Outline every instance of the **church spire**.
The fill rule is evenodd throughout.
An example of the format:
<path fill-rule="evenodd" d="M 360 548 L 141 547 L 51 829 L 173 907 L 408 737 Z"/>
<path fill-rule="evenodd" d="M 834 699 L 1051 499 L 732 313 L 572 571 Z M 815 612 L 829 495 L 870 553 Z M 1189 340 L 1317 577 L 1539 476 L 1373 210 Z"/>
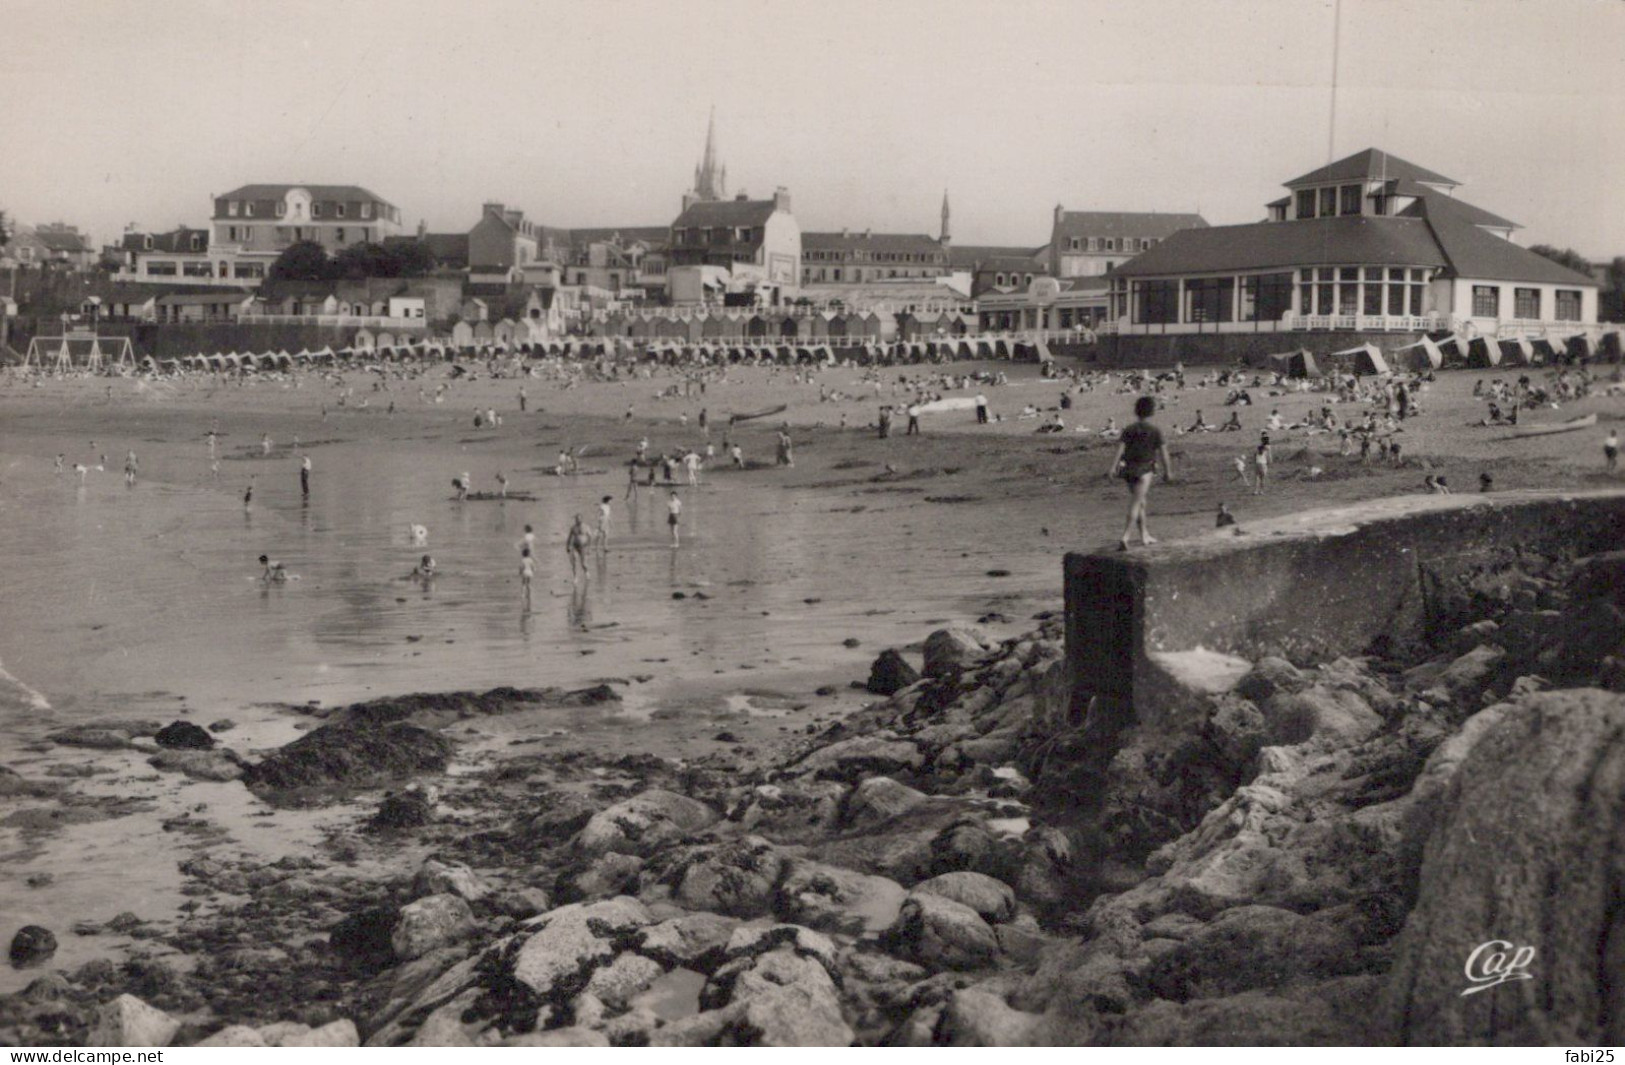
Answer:
<path fill-rule="evenodd" d="M 941 209 L 941 226 L 939 243 L 946 245 L 951 244 L 951 216 L 948 192 L 945 188 Z"/>
<path fill-rule="evenodd" d="M 700 200 L 717 200 L 725 197 L 725 167 L 719 173 L 715 137 L 715 110 L 713 105 L 711 110 L 702 158 L 696 171 L 695 194 Z"/>

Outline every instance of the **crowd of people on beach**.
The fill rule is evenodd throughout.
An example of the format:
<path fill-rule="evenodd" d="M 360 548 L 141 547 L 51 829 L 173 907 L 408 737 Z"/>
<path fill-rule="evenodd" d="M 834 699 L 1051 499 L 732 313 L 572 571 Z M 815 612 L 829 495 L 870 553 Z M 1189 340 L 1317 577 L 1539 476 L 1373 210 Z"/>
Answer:
<path fill-rule="evenodd" d="M 1154 418 L 1174 413 L 1188 399 L 1213 405 L 1174 419 L 1168 436 L 1248 433 L 1242 415 L 1271 403 L 1266 416 L 1248 415 L 1259 436 L 1232 455 L 1232 482 L 1254 495 L 1266 494 L 1276 480 L 1277 448 L 1290 439 L 1311 462 L 1295 475 L 1321 477 L 1328 450 L 1308 451 L 1317 435 L 1336 441 L 1335 457 L 1396 468 L 1412 461 L 1402 438 L 1414 421 L 1428 417 L 1427 393 L 1437 379 L 1434 372 L 1363 374 L 1335 371 L 1306 378 L 1236 366 L 1188 375 L 1183 365 L 1160 371 L 1046 366 L 1041 381 L 1055 387 L 1052 404 L 1022 395 L 1022 403 L 996 402 L 1011 382 L 1003 369 L 847 367 L 854 379 L 836 388 L 827 379 L 828 366 L 765 364 L 768 389 L 838 406 L 838 429 L 852 428 L 850 410 L 866 400 L 877 405 L 866 427 L 884 441 L 903 419 L 905 438 L 923 434 L 925 415 L 940 415 L 956 428 L 1032 420 L 1035 433 L 1082 436 L 1116 445 L 1109 474 L 1127 481 L 1132 499 L 1120 546 L 1154 543 L 1146 522 L 1148 493 L 1157 471 L 1174 480 L 1168 440 Z M 458 363 L 408 362 L 258 373 L 216 371 L 181 375 L 184 388 L 215 390 L 274 382 L 288 388 L 323 388 L 322 417 L 333 407 L 359 413 L 382 397 L 393 415 L 401 392 L 414 386 L 420 407 L 443 407 L 472 381 L 517 381 L 513 399 L 518 415 L 535 414 L 530 388 L 568 392 L 590 381 L 653 385 L 652 402 L 679 405 L 674 424 L 687 443 L 654 451 L 645 435 L 627 461 L 626 501 L 645 489 L 663 490 L 670 547 L 681 548 L 685 504 L 680 490 L 700 489 L 718 465 L 737 471 L 751 469 L 737 433 L 744 421 L 772 416 L 786 407 L 725 418 L 719 441 L 713 439 L 712 390 L 731 381 L 725 361 L 678 365 L 612 358 L 523 357 L 494 354 L 483 360 Z M 1625 392 L 1617 366 L 1609 379 L 1588 366 L 1564 366 L 1477 381 L 1472 394 L 1486 405 L 1479 426 L 1516 425 L 1524 412 Z M 590 581 L 589 559 L 610 551 L 614 496 L 600 496 L 594 525 L 576 513 L 564 540 L 572 584 Z M 1092 393 L 1134 397 L 1134 418 L 1121 428 L 1112 415 L 1099 424 L 1077 422 L 1075 398 Z M 491 476 L 492 492 L 476 492 L 470 470 L 452 477 L 453 501 L 510 500 L 508 475 L 500 469 Z M 564 443 L 550 472 L 561 479 L 605 472 L 582 467 L 593 447 Z M 302 503 L 312 500 L 315 463 L 295 436 L 292 449 Z M 773 429 L 773 467 L 795 468 L 795 446 L 788 420 Z M 537 570 L 534 533 L 528 525 L 518 573 L 527 605 Z M 475 428 L 501 432 L 510 414 L 485 401 L 471 412 Z M 409 576 L 421 582 L 433 582 L 441 572 L 430 554 L 423 554 Z M 291 579 L 286 567 L 261 556 L 261 580 L 277 585 Z M 219 479 L 218 419 L 206 434 L 210 478 Z M 94 447 L 95 459 L 70 466 L 79 480 L 107 468 L 106 455 Z M 1421 490 L 1438 495 L 1452 492 L 1446 477 L 1427 468 Z M 1617 471 L 1618 435 L 1609 429 L 1603 447 L 1606 471 Z M 1319 399 L 1288 418 L 1274 402 L 1309 395 Z M 135 487 L 142 467 L 131 448 L 122 467 L 126 486 Z M 254 507 L 256 478 L 250 473 L 241 496 L 245 511 Z M 256 450 L 262 459 L 278 453 L 270 432 L 264 432 Z M 1215 520 L 1223 528 L 1238 520 L 1225 503 Z M 1488 469 L 1479 478 L 1481 492 L 1494 487 Z M 1223 418 L 1211 421 L 1204 409 L 1228 408 Z M 55 472 L 67 475 L 66 455 L 57 455 Z M 624 421 L 637 417 L 636 401 L 626 406 Z"/>

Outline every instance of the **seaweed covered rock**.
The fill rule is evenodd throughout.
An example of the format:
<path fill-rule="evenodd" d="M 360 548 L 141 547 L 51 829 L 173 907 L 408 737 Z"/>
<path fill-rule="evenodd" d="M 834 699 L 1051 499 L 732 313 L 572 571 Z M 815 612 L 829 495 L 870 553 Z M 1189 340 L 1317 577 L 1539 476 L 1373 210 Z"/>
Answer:
<path fill-rule="evenodd" d="M 450 741 L 436 733 L 408 724 L 364 728 L 326 724 L 285 745 L 247 769 L 244 777 L 251 787 L 276 790 L 307 787 L 364 786 L 426 772 L 443 772 L 447 766 L 453 749 Z"/>

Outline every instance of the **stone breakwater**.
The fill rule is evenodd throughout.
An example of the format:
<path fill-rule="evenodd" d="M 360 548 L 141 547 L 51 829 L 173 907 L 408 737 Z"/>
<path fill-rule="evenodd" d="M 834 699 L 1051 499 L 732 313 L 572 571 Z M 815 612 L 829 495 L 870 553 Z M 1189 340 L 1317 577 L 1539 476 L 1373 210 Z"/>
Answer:
<path fill-rule="evenodd" d="M 1621 993 L 1598 973 L 1619 970 L 1625 925 L 1618 908 L 1625 870 L 1625 554 L 1580 558 L 1528 554 L 1456 575 L 1435 597 L 1454 625 L 1429 641 L 1310 664 L 1264 653 L 1226 693 L 1186 692 L 1180 717 L 1074 711 L 1058 618 L 994 646 L 970 628 L 935 632 L 918 658 L 884 654 L 868 681 L 878 701 L 774 754 L 733 749 L 682 764 L 647 755 L 609 760 L 581 750 L 517 755 L 449 776 L 460 721 L 543 699 L 603 699 L 604 693 L 511 692 L 379 701 L 341 711 L 288 747 L 252 765 L 187 734 L 193 760 L 286 802 L 343 786 L 395 787 L 302 856 L 264 865 L 202 855 L 185 863 L 187 916 L 150 934 L 192 959 L 190 967 L 149 959 L 48 973 L 0 1004 L 0 1042 L 177 1045 L 829 1045 L 1595 1043 L 1625 1038 Z M 1490 939 L 1535 948 L 1529 975 L 1463 997 L 1467 956 Z M 26 794 L 33 782 L 0 773 L 0 794 Z"/>

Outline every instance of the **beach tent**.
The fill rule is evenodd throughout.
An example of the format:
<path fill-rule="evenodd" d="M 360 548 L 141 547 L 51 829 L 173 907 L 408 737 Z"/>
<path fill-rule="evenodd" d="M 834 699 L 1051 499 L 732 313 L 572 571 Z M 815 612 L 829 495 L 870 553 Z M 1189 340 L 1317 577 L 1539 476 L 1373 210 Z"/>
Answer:
<path fill-rule="evenodd" d="M 1387 362 L 1378 348 L 1374 344 L 1368 343 L 1357 347 L 1332 353 L 1330 357 L 1350 356 L 1354 372 L 1358 374 L 1385 374 L 1391 372 Z"/>
<path fill-rule="evenodd" d="M 1521 336 L 1516 338 L 1504 339 L 1499 341 L 1504 358 L 1510 360 L 1515 366 L 1529 366 L 1535 363 L 1535 354 L 1533 346 L 1526 337 Z"/>
<path fill-rule="evenodd" d="M 1611 361 L 1619 361 L 1625 348 L 1625 331 L 1615 328 L 1602 333 L 1597 340 L 1600 353 Z"/>
<path fill-rule="evenodd" d="M 1431 369 L 1439 369 L 1443 364 L 1443 355 L 1437 344 L 1429 338 L 1423 337 L 1415 343 L 1398 348 L 1389 353 L 1390 361 L 1398 368 L 1411 372 L 1425 372 Z"/>
<path fill-rule="evenodd" d="M 1301 349 L 1288 355 L 1287 368 L 1288 376 L 1299 378 L 1319 377 L 1321 373 L 1313 353 L 1307 349 Z"/>
<path fill-rule="evenodd" d="M 1587 333 L 1582 332 L 1571 335 L 1561 340 L 1568 358 L 1575 360 L 1591 360 L 1597 358 L 1599 346 L 1597 340 Z"/>
<path fill-rule="evenodd" d="M 993 356 L 996 358 L 1009 358 L 1011 354 L 1010 344 L 1005 338 L 996 338 L 993 343 Z"/>
<path fill-rule="evenodd" d="M 1537 359 L 1548 364 L 1558 362 L 1566 352 L 1566 348 L 1561 341 L 1555 342 L 1549 337 L 1536 337 L 1529 340 L 1531 346 Z"/>
<path fill-rule="evenodd" d="M 1452 334 L 1436 344 L 1448 363 L 1458 365 L 1468 363 L 1471 357 L 1471 345 L 1469 340 L 1459 334 Z"/>
<path fill-rule="evenodd" d="M 1493 337 L 1480 336 L 1471 338 L 1468 344 L 1467 363 L 1474 368 L 1492 368 L 1500 366 L 1503 360 L 1503 352 L 1500 343 Z"/>

